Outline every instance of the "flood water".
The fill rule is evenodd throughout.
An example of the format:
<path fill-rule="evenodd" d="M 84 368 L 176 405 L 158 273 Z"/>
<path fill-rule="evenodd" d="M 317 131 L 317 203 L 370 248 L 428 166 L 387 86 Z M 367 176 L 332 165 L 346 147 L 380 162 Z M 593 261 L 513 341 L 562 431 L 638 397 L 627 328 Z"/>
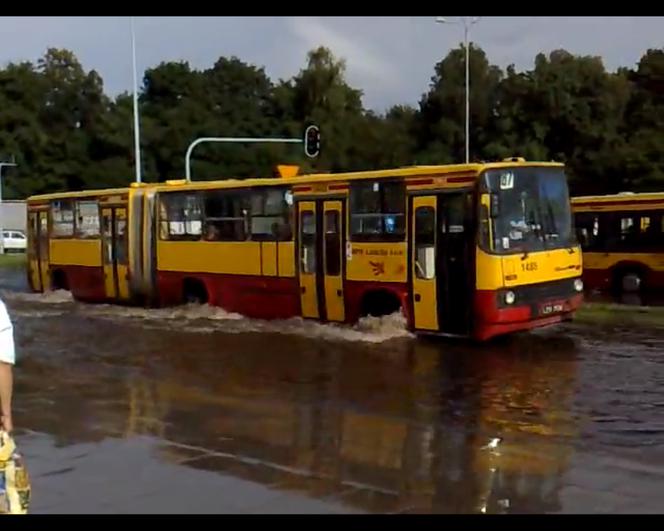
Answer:
<path fill-rule="evenodd" d="M 259 322 L 206 307 L 151 310 L 74 303 L 67 294 L 25 294 L 21 272 L 0 271 L 0 290 L 15 323 L 20 360 L 16 370 L 15 422 L 18 441 L 32 477 L 33 513 L 285 513 L 453 513 L 662 512 L 664 508 L 664 333 L 644 330 L 568 325 L 504 339 L 481 346 L 449 341 L 414 339 L 397 316 L 364 322 L 353 328 L 302 322 Z"/>

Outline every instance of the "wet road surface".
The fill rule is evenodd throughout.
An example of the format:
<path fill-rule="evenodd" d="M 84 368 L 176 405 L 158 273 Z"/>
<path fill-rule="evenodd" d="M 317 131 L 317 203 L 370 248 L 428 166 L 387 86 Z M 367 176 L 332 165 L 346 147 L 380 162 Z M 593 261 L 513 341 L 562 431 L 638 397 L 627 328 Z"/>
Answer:
<path fill-rule="evenodd" d="M 61 293 L 43 296 L 23 293 L 20 275 L 0 270 L 0 290 L 15 323 L 20 362 L 17 368 L 15 416 L 17 438 L 33 480 L 33 513 L 224 513 L 329 513 L 374 512 L 401 513 L 663 512 L 664 480 L 664 332 L 572 325 L 501 340 L 481 347 L 460 343 L 412 339 L 396 317 L 365 322 L 354 329 L 296 321 L 263 324 L 210 308 L 142 309 L 77 304 Z"/>

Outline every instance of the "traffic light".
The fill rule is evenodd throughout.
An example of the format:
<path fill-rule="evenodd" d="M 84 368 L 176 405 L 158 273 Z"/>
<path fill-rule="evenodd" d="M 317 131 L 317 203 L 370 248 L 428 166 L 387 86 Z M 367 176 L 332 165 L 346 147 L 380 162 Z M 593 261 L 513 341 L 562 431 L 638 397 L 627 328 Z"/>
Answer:
<path fill-rule="evenodd" d="M 305 153 L 308 157 L 313 158 L 317 157 L 320 151 L 320 132 L 318 127 L 314 125 L 310 125 L 310 126 L 306 128 L 304 135 L 304 149 Z"/>

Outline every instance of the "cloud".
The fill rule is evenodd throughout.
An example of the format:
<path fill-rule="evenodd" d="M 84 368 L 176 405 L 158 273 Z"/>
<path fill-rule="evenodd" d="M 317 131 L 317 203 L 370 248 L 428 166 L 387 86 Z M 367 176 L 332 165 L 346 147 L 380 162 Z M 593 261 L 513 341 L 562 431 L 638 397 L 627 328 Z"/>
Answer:
<path fill-rule="evenodd" d="M 265 67 L 266 73 L 274 80 L 291 77 L 304 67 L 307 52 L 320 45 L 328 46 L 336 56 L 347 60 L 347 82 L 364 92 L 364 105 L 380 111 L 394 104 L 415 104 L 427 89 L 435 64 L 464 38 L 460 26 L 436 24 L 432 17 L 137 17 L 136 24 L 139 69 L 145 69 L 169 60 L 186 60 L 195 68 L 209 68 L 221 56 L 236 56 L 246 62 Z M 531 68 L 537 53 L 563 47 L 572 53 L 602 56 L 607 69 L 613 70 L 620 66 L 633 66 L 648 48 L 661 48 L 664 17 L 484 17 L 472 30 L 471 39 L 485 50 L 490 62 L 504 68 L 512 62 L 519 69 Z M 131 89 L 132 83 L 128 17 L 0 17 L 0 65 L 10 61 L 37 60 L 49 46 L 72 49 L 86 69 L 95 69 L 102 75 L 107 92 L 112 95 Z"/>
<path fill-rule="evenodd" d="M 290 21 L 290 28 L 302 47 L 309 50 L 321 45 L 330 48 L 335 55 L 346 60 L 349 79 L 354 79 L 364 84 L 394 84 L 398 78 L 398 68 L 379 53 L 373 50 L 371 46 L 359 39 L 351 37 L 338 29 L 332 27 L 319 18 L 307 17 L 292 17 Z"/>

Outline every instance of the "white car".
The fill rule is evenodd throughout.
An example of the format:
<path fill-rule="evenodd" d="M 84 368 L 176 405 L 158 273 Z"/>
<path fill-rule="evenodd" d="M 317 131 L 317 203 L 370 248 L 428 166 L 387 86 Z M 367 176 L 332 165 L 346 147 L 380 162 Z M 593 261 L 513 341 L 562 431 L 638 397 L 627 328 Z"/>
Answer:
<path fill-rule="evenodd" d="M 27 240 L 26 236 L 23 232 L 15 230 L 4 230 L 2 234 L 3 240 L 3 247 L 5 253 L 15 252 L 25 252 L 26 250 Z"/>

